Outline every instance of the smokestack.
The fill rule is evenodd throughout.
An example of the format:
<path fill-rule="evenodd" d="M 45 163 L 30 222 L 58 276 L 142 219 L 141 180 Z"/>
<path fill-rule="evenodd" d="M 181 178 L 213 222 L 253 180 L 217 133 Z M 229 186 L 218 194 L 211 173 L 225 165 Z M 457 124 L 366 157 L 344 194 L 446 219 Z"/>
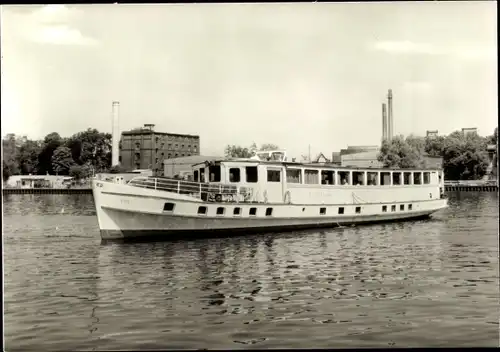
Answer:
<path fill-rule="evenodd" d="M 388 138 L 387 134 L 388 123 L 387 118 L 386 105 L 384 102 L 382 105 L 382 141 L 386 140 Z"/>
<path fill-rule="evenodd" d="M 388 94 L 388 139 L 391 140 L 392 140 L 393 136 L 393 115 L 392 96 L 392 89 L 389 89 Z"/>
<path fill-rule="evenodd" d="M 119 165 L 119 144 L 120 140 L 119 123 L 119 101 L 113 101 L 112 104 L 112 166 L 116 166 Z"/>

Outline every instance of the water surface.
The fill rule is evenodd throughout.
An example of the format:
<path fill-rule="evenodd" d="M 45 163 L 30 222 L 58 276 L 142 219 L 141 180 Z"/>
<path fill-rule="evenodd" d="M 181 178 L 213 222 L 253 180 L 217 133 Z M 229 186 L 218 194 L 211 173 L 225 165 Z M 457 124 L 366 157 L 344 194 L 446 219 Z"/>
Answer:
<path fill-rule="evenodd" d="M 230 238 L 190 240 L 173 242 L 101 245 L 91 195 L 4 195 L 4 264 L 5 350 L 90 350 L 200 348 L 291 348 L 499 346 L 498 195 L 493 193 L 450 193 L 450 208 L 439 213 L 431 220 L 290 233 L 241 236 Z"/>

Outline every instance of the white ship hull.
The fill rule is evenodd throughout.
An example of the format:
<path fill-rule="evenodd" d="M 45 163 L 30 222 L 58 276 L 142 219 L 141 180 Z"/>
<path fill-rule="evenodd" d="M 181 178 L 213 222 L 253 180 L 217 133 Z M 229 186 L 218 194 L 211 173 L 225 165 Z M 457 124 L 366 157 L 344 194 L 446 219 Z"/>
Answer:
<path fill-rule="evenodd" d="M 153 237 L 163 240 L 178 238 L 187 238 L 203 235 L 221 233 L 232 235 L 239 233 L 282 231 L 322 227 L 331 227 L 378 222 L 407 220 L 425 217 L 448 206 L 446 199 L 439 198 L 403 201 L 341 204 L 309 204 L 214 202 L 207 202 L 191 196 L 162 190 L 142 188 L 124 184 L 94 180 L 93 189 L 96 211 L 102 240 L 142 239 Z M 165 210 L 165 203 L 173 204 L 173 210 Z M 205 214 L 199 214 L 200 206 L 205 208 Z M 239 208 L 238 214 L 233 213 L 235 208 Z"/>

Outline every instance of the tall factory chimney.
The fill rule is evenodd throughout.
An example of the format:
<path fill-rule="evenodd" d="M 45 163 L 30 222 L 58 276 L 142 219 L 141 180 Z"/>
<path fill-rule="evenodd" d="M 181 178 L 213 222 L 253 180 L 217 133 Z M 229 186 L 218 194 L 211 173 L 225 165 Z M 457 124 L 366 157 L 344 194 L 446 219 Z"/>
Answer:
<path fill-rule="evenodd" d="M 393 116 L 392 89 L 389 89 L 388 94 L 388 139 L 391 140 L 392 140 L 394 131 L 393 130 Z"/>
<path fill-rule="evenodd" d="M 120 141 L 119 122 L 119 108 L 120 106 L 118 101 L 113 101 L 112 104 L 112 166 L 116 166 L 119 165 L 119 145 Z"/>
<path fill-rule="evenodd" d="M 387 116 L 386 105 L 384 102 L 382 105 L 382 141 L 387 140 L 388 136 L 388 125 Z"/>

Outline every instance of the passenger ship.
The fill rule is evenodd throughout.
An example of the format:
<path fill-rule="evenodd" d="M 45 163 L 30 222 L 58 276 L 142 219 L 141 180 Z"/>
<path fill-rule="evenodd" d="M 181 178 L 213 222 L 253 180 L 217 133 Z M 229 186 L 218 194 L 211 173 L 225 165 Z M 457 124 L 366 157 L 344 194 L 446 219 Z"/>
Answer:
<path fill-rule="evenodd" d="M 258 154 L 250 159 L 227 158 L 193 165 L 193 179 L 188 181 L 170 178 L 137 176 L 126 182 L 119 176 L 109 180 L 97 177 L 93 182 L 93 193 L 102 240 L 109 240 L 150 237 L 168 239 L 176 235 L 186 238 L 197 235 L 218 232 L 232 233 L 267 232 L 322 227 L 333 227 L 365 223 L 414 219 L 428 217 L 433 213 L 447 207 L 447 201 L 444 196 L 444 182 L 441 169 L 386 169 L 343 167 L 333 165 L 287 162 L 285 151 L 271 151 Z"/>

